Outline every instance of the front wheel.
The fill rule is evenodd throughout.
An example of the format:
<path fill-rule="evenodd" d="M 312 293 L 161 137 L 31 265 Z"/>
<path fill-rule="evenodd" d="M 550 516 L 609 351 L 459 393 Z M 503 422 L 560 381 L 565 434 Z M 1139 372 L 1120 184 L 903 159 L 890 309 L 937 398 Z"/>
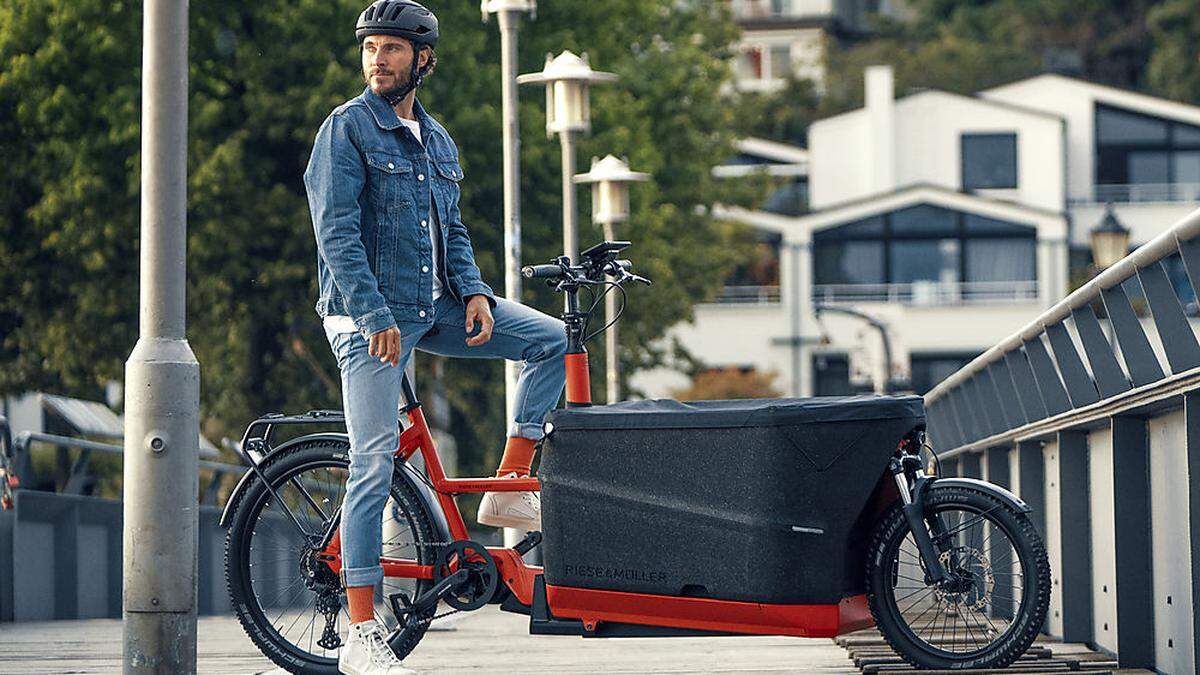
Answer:
<path fill-rule="evenodd" d="M 942 533 L 933 540 L 950 578 L 936 585 L 927 574 L 902 509 L 896 506 L 878 524 L 870 546 L 867 566 L 868 602 L 878 627 L 892 648 L 915 667 L 943 669 L 1002 668 L 1012 663 L 1028 649 L 1044 625 L 1050 598 L 1050 571 L 1045 546 L 1028 516 L 983 491 L 960 487 L 939 487 L 935 484 L 925 494 L 926 520 L 939 519 Z"/>

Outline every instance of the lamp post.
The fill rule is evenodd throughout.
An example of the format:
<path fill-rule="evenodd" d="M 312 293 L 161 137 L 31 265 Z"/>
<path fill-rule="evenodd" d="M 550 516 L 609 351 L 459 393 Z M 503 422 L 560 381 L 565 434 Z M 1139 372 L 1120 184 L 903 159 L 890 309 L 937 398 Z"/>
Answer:
<path fill-rule="evenodd" d="M 187 339 L 185 313 L 188 72 L 188 3 L 175 0 L 145 0 L 143 16 L 140 296 L 139 338 L 126 363 L 125 378 L 123 549 L 123 669 L 125 673 L 196 673 L 199 409 L 200 371 Z"/>
<path fill-rule="evenodd" d="M 506 297 L 518 303 L 521 299 L 522 286 L 520 270 L 521 264 L 520 161 L 520 150 L 516 77 L 519 18 L 522 12 L 536 13 L 536 2 L 532 0 L 481 0 L 481 10 L 484 22 L 493 13 L 497 15 L 501 44 L 502 121 L 504 226 L 504 273 Z M 505 360 L 505 385 L 506 419 L 513 419 L 519 366 L 518 362 Z M 514 537 L 517 533 L 506 530 L 506 537 Z"/>
<path fill-rule="evenodd" d="M 548 137 L 559 134 L 562 152 L 563 229 L 564 254 L 574 261 L 578 256 L 575 189 L 572 180 L 576 162 L 575 140 L 578 135 L 590 129 L 589 87 L 593 84 L 616 81 L 617 76 L 611 73 L 592 71 L 585 53 L 581 58 L 567 49 L 555 57 L 548 53 L 543 71 L 519 76 L 516 81 L 520 84 L 544 84 L 546 89 L 546 126 Z"/>
<path fill-rule="evenodd" d="M 1129 246 L 1130 230 L 1121 224 L 1115 214 L 1112 204 L 1109 203 L 1100 222 L 1093 226 L 1089 232 L 1094 265 L 1100 270 L 1107 269 L 1127 255 Z"/>
<path fill-rule="evenodd" d="M 625 161 L 610 154 L 599 161 L 593 156 L 590 172 L 574 176 L 575 183 L 592 185 L 592 222 L 602 226 L 605 241 L 615 241 L 614 225 L 628 220 L 630 208 L 629 203 L 629 183 L 649 180 L 649 174 L 631 171 Z M 616 295 L 608 291 L 605 296 L 606 324 L 610 324 L 606 333 L 606 382 L 608 404 L 620 401 L 617 327 L 614 321 L 616 313 Z"/>

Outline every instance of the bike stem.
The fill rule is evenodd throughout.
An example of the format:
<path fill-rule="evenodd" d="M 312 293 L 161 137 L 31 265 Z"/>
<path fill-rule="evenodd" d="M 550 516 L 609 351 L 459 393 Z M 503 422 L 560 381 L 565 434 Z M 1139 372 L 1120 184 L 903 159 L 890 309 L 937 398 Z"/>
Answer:
<path fill-rule="evenodd" d="M 564 357 L 566 369 L 566 407 L 584 407 L 592 405 L 590 387 L 590 375 L 587 350 L 584 344 L 584 333 L 587 314 L 579 311 L 577 294 L 579 289 L 577 285 L 572 284 L 564 287 L 564 312 L 562 316 L 567 338 L 567 349 Z"/>

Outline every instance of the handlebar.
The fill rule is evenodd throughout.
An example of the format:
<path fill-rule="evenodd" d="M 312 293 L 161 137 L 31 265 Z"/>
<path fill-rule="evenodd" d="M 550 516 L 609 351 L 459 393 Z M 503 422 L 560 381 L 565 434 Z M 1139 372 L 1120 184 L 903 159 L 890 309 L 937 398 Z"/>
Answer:
<path fill-rule="evenodd" d="M 532 265 L 524 266 L 521 271 L 524 278 L 556 278 L 562 274 L 562 269 L 559 265 L 553 264 L 541 264 L 537 265 Z"/>

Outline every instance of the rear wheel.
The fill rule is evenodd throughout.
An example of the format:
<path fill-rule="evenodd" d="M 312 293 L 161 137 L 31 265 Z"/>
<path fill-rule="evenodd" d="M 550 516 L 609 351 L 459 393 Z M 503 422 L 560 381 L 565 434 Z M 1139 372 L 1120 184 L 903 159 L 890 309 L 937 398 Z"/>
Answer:
<path fill-rule="evenodd" d="M 226 539 L 225 560 L 227 585 L 235 613 L 250 639 L 275 663 L 293 673 L 337 674 L 337 654 L 348 635 L 349 620 L 345 595 L 338 576 L 316 558 L 308 540 L 329 528 L 344 495 L 349 463 L 348 444 L 334 440 L 317 440 L 273 453 L 261 468 L 279 496 L 278 502 L 262 482 L 256 480 L 235 505 Z M 383 556 L 414 559 L 423 564 L 432 564 L 436 555 L 432 526 L 417 494 L 398 473 L 393 478 L 390 497 L 383 516 Z M 386 577 L 376 589 L 376 619 L 394 633 L 389 643 L 401 659 L 422 639 L 432 614 L 400 627 L 386 600 L 399 591 L 413 599 L 430 584 L 426 581 Z M 299 530 L 286 511 L 295 515 L 304 531 Z"/>
<path fill-rule="evenodd" d="M 1050 571 L 1044 544 L 1027 516 L 983 491 L 960 487 L 936 487 L 936 483 L 925 495 L 926 518 L 939 517 L 945 534 L 935 537 L 935 545 L 951 579 L 936 585 L 928 576 L 901 508 L 890 510 L 875 531 L 869 553 L 867 571 L 869 605 L 881 633 L 898 654 L 917 667 L 943 669 L 1000 668 L 1011 664 L 1030 647 L 1045 621 L 1050 597 Z"/>

